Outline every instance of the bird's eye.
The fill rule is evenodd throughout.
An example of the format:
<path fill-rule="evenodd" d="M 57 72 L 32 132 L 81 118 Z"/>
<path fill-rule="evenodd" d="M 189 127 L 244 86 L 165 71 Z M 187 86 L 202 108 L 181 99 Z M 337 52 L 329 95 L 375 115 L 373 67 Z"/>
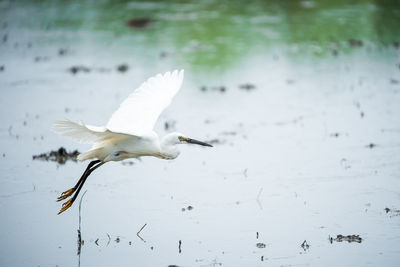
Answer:
<path fill-rule="evenodd" d="M 122 154 L 119 152 L 115 152 L 114 155 L 116 157 L 120 156 Z"/>

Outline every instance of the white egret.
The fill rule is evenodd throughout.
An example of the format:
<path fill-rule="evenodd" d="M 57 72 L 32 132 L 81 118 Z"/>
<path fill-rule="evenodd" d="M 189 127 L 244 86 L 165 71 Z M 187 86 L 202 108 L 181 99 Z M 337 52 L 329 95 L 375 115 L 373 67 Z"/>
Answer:
<path fill-rule="evenodd" d="M 106 126 L 101 127 L 85 125 L 81 122 L 77 123 L 67 120 L 53 122 L 52 129 L 59 134 L 71 138 L 79 143 L 92 144 L 91 150 L 80 154 L 77 160 L 84 161 L 90 159 L 96 159 L 90 162 L 82 176 L 74 187 L 62 193 L 57 201 L 63 200 L 69 197 L 72 197 L 63 204 L 58 214 L 62 213 L 70 207 L 76 199 L 88 176 L 96 169 L 105 163 L 111 161 L 120 161 L 129 158 L 136 158 L 144 156 L 151 156 L 169 160 L 174 159 L 180 154 L 177 144 L 194 144 L 212 147 L 211 145 L 194 139 L 189 138 L 180 133 L 175 132 L 166 135 L 160 140 L 158 136 L 153 130 L 154 125 L 162 111 L 170 104 L 172 99 L 181 87 L 184 75 L 184 70 L 178 71 L 176 70 L 172 72 L 167 72 L 163 75 L 159 74 L 149 79 L 140 86 L 123 101 L 118 109 L 113 113 Z"/>

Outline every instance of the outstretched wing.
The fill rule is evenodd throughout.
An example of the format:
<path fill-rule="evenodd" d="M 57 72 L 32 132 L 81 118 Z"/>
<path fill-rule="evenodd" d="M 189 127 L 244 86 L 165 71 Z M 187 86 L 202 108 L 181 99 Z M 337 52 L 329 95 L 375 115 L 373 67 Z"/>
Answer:
<path fill-rule="evenodd" d="M 113 113 L 106 126 L 107 129 L 114 132 L 140 136 L 152 131 L 155 124 L 160 114 L 171 102 L 174 97 L 181 87 L 184 75 L 184 70 L 180 71 L 176 70 L 172 72 L 167 72 L 163 75 L 159 74 L 150 78 L 145 82 L 125 99 L 117 110 Z"/>
<path fill-rule="evenodd" d="M 52 130 L 62 136 L 68 137 L 80 143 L 85 144 L 94 144 L 101 141 L 111 137 L 114 133 L 110 132 L 104 127 L 91 126 L 83 124 L 83 122 L 76 123 L 68 120 L 59 121 L 55 121 L 52 126 Z"/>

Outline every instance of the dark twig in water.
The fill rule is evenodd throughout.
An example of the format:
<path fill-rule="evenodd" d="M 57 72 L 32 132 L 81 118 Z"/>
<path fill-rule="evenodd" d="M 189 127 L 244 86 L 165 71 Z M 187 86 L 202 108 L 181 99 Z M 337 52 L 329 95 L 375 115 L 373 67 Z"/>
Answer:
<path fill-rule="evenodd" d="M 307 242 L 305 239 L 301 245 L 301 246 L 305 252 L 306 251 L 308 250 L 310 246 Z"/>
<path fill-rule="evenodd" d="M 82 200 L 87 191 L 87 189 L 83 194 L 80 200 L 79 207 L 79 229 L 77 230 L 78 232 L 78 247 L 77 254 L 79 257 L 79 266 L 80 264 L 80 260 L 81 248 L 84 242 L 82 239 L 81 234 L 81 208 Z"/>
<path fill-rule="evenodd" d="M 110 244 L 111 238 L 109 234 L 107 232 L 108 239 L 107 246 Z"/>
<path fill-rule="evenodd" d="M 179 247 L 178 245 L 179 250 L 179 253 L 181 253 L 181 247 L 182 243 L 180 239 L 179 242 Z"/>
<path fill-rule="evenodd" d="M 141 231 L 144 229 L 147 224 L 146 222 L 140 229 L 137 233 L 136 235 L 144 242 L 146 242 L 140 235 Z"/>
<path fill-rule="evenodd" d="M 82 196 L 79 203 L 79 232 L 81 229 L 81 206 L 83 198 L 87 192 L 87 189 L 82 195 Z"/>

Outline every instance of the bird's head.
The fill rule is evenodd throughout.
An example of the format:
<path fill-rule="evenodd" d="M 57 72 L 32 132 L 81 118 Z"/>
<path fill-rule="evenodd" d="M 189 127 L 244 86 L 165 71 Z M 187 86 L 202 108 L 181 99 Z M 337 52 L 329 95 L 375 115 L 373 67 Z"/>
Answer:
<path fill-rule="evenodd" d="M 204 142 L 189 138 L 180 133 L 175 132 L 167 135 L 162 139 L 161 144 L 161 151 L 163 155 L 167 158 L 171 159 L 175 158 L 179 155 L 179 151 L 176 145 L 181 144 L 196 144 L 198 145 L 211 147 L 213 146 Z"/>
<path fill-rule="evenodd" d="M 173 159 L 177 157 L 180 153 L 176 145 L 181 144 L 196 144 L 198 145 L 212 147 L 212 145 L 190 138 L 187 137 L 180 133 L 175 132 L 167 135 L 163 138 L 160 145 L 161 147 L 161 152 L 164 158 L 167 159 Z"/>

